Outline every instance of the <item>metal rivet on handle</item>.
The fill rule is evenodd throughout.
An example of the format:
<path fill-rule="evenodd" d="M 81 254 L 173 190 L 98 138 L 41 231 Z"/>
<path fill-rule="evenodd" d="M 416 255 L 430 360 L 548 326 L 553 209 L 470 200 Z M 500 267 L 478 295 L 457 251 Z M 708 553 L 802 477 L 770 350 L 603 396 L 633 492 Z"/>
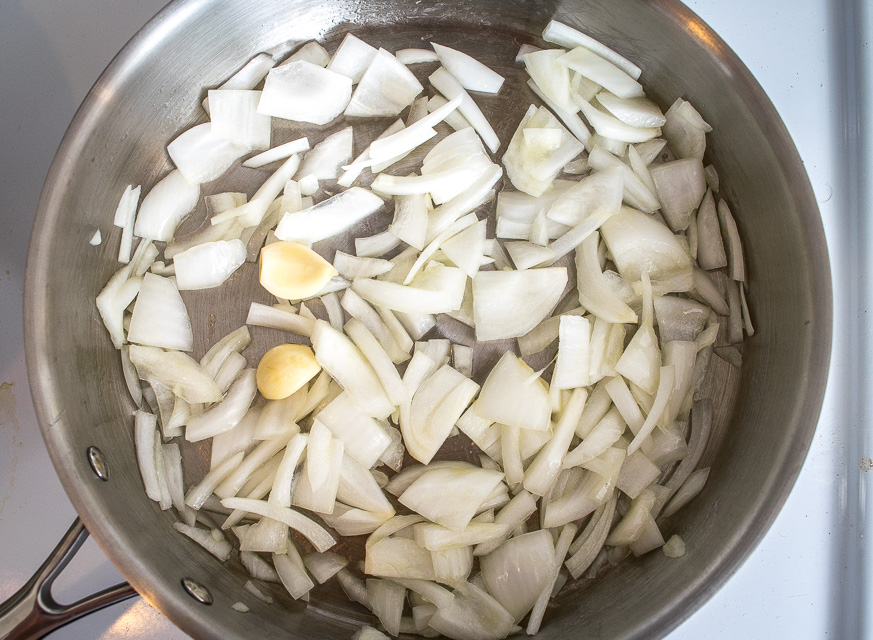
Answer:
<path fill-rule="evenodd" d="M 211 594 L 207 588 L 188 578 L 183 578 L 181 582 L 183 587 L 189 595 L 202 604 L 210 605 L 214 602 Z"/>
<path fill-rule="evenodd" d="M 102 480 L 107 481 L 109 480 L 109 469 L 104 455 L 101 450 L 94 446 L 90 446 L 87 450 L 87 457 L 90 465 L 96 476 Z"/>

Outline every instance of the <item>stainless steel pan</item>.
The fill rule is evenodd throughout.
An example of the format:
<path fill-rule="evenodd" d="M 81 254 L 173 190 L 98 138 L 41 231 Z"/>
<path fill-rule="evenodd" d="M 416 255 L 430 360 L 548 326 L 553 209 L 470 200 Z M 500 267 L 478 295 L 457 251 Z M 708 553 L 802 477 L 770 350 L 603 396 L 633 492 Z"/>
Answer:
<path fill-rule="evenodd" d="M 95 226 L 105 227 L 125 184 L 151 185 L 169 168 L 164 144 L 196 119 L 204 87 L 216 86 L 258 51 L 315 38 L 335 44 L 347 29 L 390 49 L 421 45 L 430 38 L 465 49 L 509 76 L 520 73 L 512 62 L 519 43 L 539 41 L 537 35 L 551 17 L 577 25 L 640 64 L 649 93 L 664 106 L 680 96 L 689 98 L 715 128 L 709 139 L 709 160 L 715 163 L 745 239 L 757 333 L 745 346 L 742 380 L 729 367 L 721 370 L 719 428 L 705 460 L 714 467 L 703 495 L 666 526 L 686 539 L 688 555 L 674 561 L 657 552 L 620 565 L 606 576 L 566 591 L 547 614 L 542 638 L 657 638 L 674 628 L 722 585 L 754 548 L 778 513 L 799 471 L 814 432 L 826 380 L 831 338 L 831 283 L 825 240 L 813 194 L 791 138 L 762 90 L 729 48 L 686 7 L 672 0 L 474 0 L 466 2 L 422 2 L 418 0 L 178 0 L 170 4 L 125 47 L 93 88 L 69 129 L 47 179 L 31 241 L 25 301 L 28 368 L 37 412 L 54 466 L 87 528 L 138 592 L 194 638 L 345 638 L 369 616 L 334 590 L 318 590 L 307 608 L 285 596 L 272 606 L 246 600 L 253 612 L 244 616 L 231 609 L 246 578 L 239 563 L 222 564 L 171 530 L 172 517 L 145 498 L 135 460 L 128 399 L 117 358 L 92 302 L 114 269 L 115 238 L 109 238 L 99 251 L 84 251 Z M 208 294 L 190 295 L 198 352 L 244 320 L 246 304 L 222 304 L 223 299 L 259 300 L 254 273 L 237 276 L 221 300 Z M 532 96 L 518 90 L 484 102 L 504 140 Z M 234 172 L 219 187 L 252 191 L 244 173 Z M 197 449 L 188 451 L 191 478 L 201 474 L 205 458 Z M 109 469 L 108 479 L 101 479 L 95 469 Z M 278 134 L 290 138 L 294 131 L 287 127 Z"/>

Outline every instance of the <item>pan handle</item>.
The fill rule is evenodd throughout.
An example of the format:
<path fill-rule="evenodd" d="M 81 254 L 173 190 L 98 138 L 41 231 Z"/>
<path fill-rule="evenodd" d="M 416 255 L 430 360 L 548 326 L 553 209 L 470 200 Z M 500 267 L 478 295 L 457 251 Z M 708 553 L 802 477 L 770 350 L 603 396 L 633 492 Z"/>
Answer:
<path fill-rule="evenodd" d="M 0 640 L 37 640 L 46 636 L 54 630 L 83 616 L 137 595 L 136 591 L 127 583 L 122 583 L 80 600 L 70 605 L 62 605 L 55 600 L 51 592 L 54 582 L 88 537 L 88 532 L 81 520 L 78 517 L 43 564 L 22 588 L 0 605 Z"/>

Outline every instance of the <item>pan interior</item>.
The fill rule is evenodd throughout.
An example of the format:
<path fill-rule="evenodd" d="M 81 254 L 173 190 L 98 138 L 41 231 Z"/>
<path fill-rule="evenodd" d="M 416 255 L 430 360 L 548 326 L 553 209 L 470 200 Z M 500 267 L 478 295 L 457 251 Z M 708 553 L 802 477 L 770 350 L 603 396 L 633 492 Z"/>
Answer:
<path fill-rule="evenodd" d="M 95 86 L 71 126 L 48 177 L 31 243 L 26 296 L 28 362 L 35 402 L 52 459 L 76 507 L 97 540 L 136 588 L 183 629 L 197 638 L 248 638 L 255 623 L 260 637 L 336 638 L 372 618 L 332 586 L 319 587 L 305 609 L 276 587 L 272 607 L 246 597 L 241 587 L 248 577 L 237 559 L 224 565 L 171 530 L 172 518 L 144 496 L 132 445 L 132 405 L 125 388 L 118 359 L 92 301 L 115 269 L 116 234 L 96 250 L 85 250 L 94 227 L 105 227 L 126 184 L 142 184 L 145 193 L 169 168 L 165 143 L 202 118 L 199 105 L 208 87 L 217 86 L 256 53 L 317 38 L 332 52 L 347 31 L 391 51 L 434 41 L 466 51 L 508 78 L 506 87 L 524 86 L 524 73 L 513 61 L 521 43 L 543 44 L 537 35 L 551 17 L 580 27 L 641 65 L 648 94 L 665 109 L 678 97 L 689 99 L 715 128 L 709 136 L 707 161 L 715 164 L 743 234 L 750 277 L 749 297 L 759 332 L 744 346 L 742 374 L 717 357 L 709 387 L 716 402 L 717 429 L 702 465 L 713 469 L 703 495 L 665 525 L 664 534 L 681 533 L 689 553 L 678 561 L 656 553 L 622 564 L 605 576 L 567 588 L 546 616 L 543 638 L 653 638 L 667 633 L 713 592 L 752 550 L 776 515 L 799 470 L 815 427 L 824 387 L 830 342 L 830 278 L 821 224 L 805 173 L 781 121 L 746 69 L 713 33 L 678 2 L 593 1 L 573 2 L 479 1 L 453 4 L 422 3 L 411 0 L 319 3 L 312 1 L 181 0 L 172 3 L 136 36 Z M 184 292 L 195 330 L 195 358 L 229 331 L 243 325 L 249 302 L 271 302 L 250 263 L 218 291 Z M 475 97 L 502 139 L 507 141 L 533 97 L 527 89 Z M 391 122 L 360 123 L 338 120 L 323 131 L 287 123 L 274 127 L 274 145 L 308 134 L 312 142 L 353 123 L 356 152 Z M 268 173 L 236 167 L 218 181 L 204 186 L 202 194 L 252 190 Z M 208 465 L 208 445 L 185 445 L 187 481 L 201 477 Z M 386 210 L 325 248 L 350 248 L 350 237 L 381 231 L 391 216 Z M 253 328 L 254 343 L 246 355 L 251 363 L 288 335 Z M 85 451 L 94 444 L 104 452 L 112 469 L 109 483 L 91 474 Z M 183 593 L 181 579 L 193 578 L 211 590 L 215 603 L 206 608 Z M 476 374 L 479 382 L 506 344 L 476 352 Z M 472 344 L 470 333 L 448 320 L 439 329 L 454 341 Z M 361 541 L 341 542 L 338 552 L 360 556 Z M 206 220 L 201 207 L 179 232 L 194 229 Z M 229 607 L 241 599 L 253 610 L 245 617 Z"/>

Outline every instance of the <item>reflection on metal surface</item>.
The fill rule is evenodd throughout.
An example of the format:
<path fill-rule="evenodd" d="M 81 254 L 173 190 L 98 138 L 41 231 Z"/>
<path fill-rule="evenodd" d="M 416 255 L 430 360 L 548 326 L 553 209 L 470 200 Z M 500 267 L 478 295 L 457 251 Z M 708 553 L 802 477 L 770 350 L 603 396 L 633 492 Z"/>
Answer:
<path fill-rule="evenodd" d="M 213 601 L 212 595 L 208 589 L 200 584 L 189 578 L 183 578 L 181 582 L 184 589 L 189 595 L 202 604 L 211 605 Z"/>
<path fill-rule="evenodd" d="M 104 633 L 98 640 L 125 640 L 155 638 L 154 631 L 156 626 L 164 622 L 164 619 L 159 612 L 152 607 L 142 598 L 133 602 Z"/>
<path fill-rule="evenodd" d="M 706 24 L 699 20 L 691 18 L 685 20 L 686 26 L 695 36 L 706 44 L 710 48 L 715 48 L 716 43 L 713 37 L 713 34 Z"/>
<path fill-rule="evenodd" d="M 100 449 L 95 446 L 90 446 L 87 451 L 87 458 L 92 469 L 97 477 L 105 481 L 109 481 L 109 468 L 104 455 Z"/>

